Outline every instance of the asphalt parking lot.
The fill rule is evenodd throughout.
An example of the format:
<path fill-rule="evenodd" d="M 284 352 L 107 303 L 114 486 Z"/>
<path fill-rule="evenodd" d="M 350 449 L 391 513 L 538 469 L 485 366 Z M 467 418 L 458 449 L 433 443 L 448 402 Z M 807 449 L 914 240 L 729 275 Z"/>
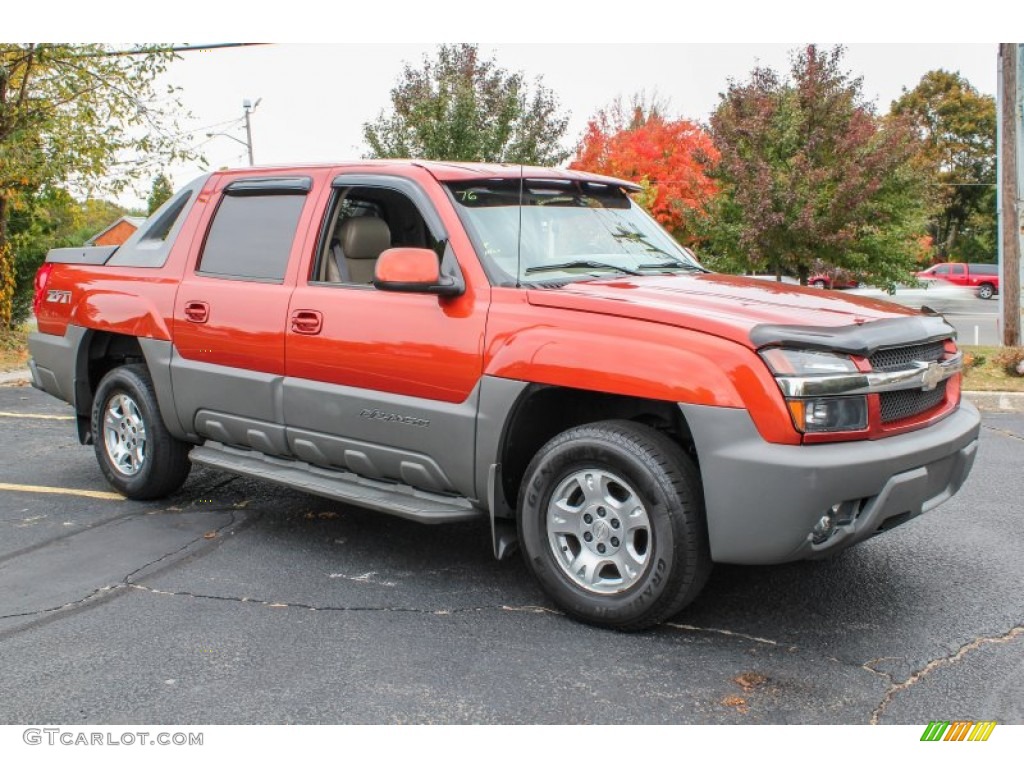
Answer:
<path fill-rule="evenodd" d="M 26 386 L 0 386 L 0 714 L 2 723 L 922 723 L 941 718 L 1024 723 L 1024 534 L 1022 528 L 1024 414 L 986 414 L 976 469 L 959 496 L 927 515 L 831 560 L 768 568 L 717 567 L 702 597 L 669 625 L 632 636 L 588 627 L 561 616 L 538 590 L 520 560 L 494 562 L 484 526 L 426 527 L 211 471 L 195 470 L 181 493 L 158 503 L 138 503 L 116 498 L 102 480 L 91 447 L 78 446 L 67 406 Z"/>

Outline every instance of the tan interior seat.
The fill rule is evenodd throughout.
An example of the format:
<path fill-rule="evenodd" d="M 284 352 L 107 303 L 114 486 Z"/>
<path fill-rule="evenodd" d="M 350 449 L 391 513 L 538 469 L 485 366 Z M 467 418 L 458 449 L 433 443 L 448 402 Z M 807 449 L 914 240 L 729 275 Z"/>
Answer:
<path fill-rule="evenodd" d="M 381 219 L 368 216 L 361 216 L 345 220 L 339 231 L 339 240 L 348 274 L 348 281 L 356 284 L 373 282 L 375 261 L 383 251 L 391 247 L 391 236 L 389 226 Z"/>

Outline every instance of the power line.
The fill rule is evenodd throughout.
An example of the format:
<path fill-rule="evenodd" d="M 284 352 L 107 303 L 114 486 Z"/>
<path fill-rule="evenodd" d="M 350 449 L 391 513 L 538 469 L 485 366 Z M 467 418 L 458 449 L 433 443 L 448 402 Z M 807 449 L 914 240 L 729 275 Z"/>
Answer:
<path fill-rule="evenodd" d="M 100 51 L 76 54 L 81 57 L 101 57 L 147 55 L 154 52 L 186 52 L 209 51 L 219 49 L 224 49 L 270 45 L 269 43 L 214 43 L 210 44 L 183 45 L 177 46 L 160 46 L 146 47 L 113 51 Z"/>

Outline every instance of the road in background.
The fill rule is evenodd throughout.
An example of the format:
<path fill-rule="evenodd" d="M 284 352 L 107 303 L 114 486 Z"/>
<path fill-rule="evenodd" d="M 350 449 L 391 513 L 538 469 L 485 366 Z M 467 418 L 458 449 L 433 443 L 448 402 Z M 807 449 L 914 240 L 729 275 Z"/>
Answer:
<path fill-rule="evenodd" d="M 878 289 L 870 288 L 852 290 L 845 293 L 890 301 L 916 309 L 927 306 L 944 315 L 948 322 L 957 329 L 959 342 L 966 345 L 1001 345 L 998 299 L 979 299 L 973 290 L 952 286 L 921 289 L 898 288 L 895 294 L 890 295 Z"/>
<path fill-rule="evenodd" d="M 863 288 L 839 291 L 842 295 L 859 296 L 891 302 L 916 309 L 926 306 L 942 314 L 956 328 L 960 344 L 999 346 L 1002 342 L 998 298 L 984 300 L 977 297 L 975 290 L 946 284 L 939 281 L 932 281 L 924 288 L 910 288 L 899 286 L 893 295 L 877 288 Z M 794 278 L 784 277 L 783 282 L 788 285 L 799 285 Z M 775 277 L 758 275 L 755 279 L 773 281 Z"/>

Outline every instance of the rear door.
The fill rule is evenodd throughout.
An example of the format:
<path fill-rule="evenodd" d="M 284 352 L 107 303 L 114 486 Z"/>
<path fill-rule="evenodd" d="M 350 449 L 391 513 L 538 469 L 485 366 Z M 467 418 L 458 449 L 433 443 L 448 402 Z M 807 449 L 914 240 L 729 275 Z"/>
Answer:
<path fill-rule="evenodd" d="M 964 286 L 968 284 L 968 277 L 966 265 L 961 263 L 953 263 L 949 265 L 949 274 L 947 278 L 949 281 L 957 285 Z"/>
<path fill-rule="evenodd" d="M 233 181 L 223 188 L 196 259 L 187 269 L 177 293 L 174 314 L 175 353 L 171 367 L 176 410 L 186 429 L 202 437 L 278 455 L 287 453 L 280 397 L 284 370 L 284 329 L 305 227 L 312 213 L 310 176 L 282 177 L 247 177 Z"/>

